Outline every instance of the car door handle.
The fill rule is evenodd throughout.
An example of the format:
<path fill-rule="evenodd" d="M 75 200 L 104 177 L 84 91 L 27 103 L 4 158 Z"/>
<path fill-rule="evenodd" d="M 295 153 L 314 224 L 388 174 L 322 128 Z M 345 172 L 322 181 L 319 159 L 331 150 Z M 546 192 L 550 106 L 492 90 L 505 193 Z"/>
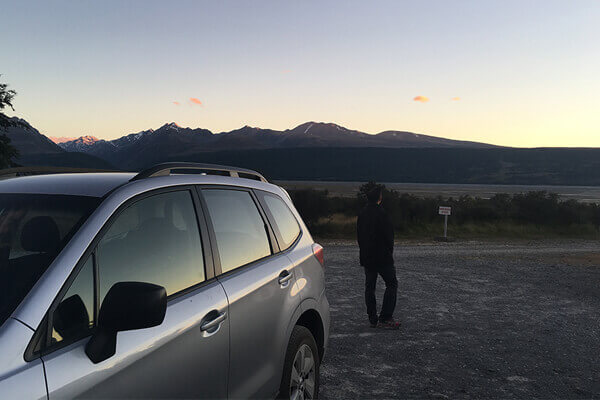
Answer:
<path fill-rule="evenodd" d="M 280 285 L 286 285 L 287 287 L 287 283 L 292 279 L 292 274 L 290 274 L 287 270 L 283 270 L 279 276 L 279 280 L 278 281 Z"/>
<path fill-rule="evenodd" d="M 201 324 L 200 329 L 203 333 L 204 332 L 208 331 L 220 325 L 227 317 L 227 312 L 222 312 L 224 313 L 221 313 L 215 318 L 211 320 L 205 322 Z"/>

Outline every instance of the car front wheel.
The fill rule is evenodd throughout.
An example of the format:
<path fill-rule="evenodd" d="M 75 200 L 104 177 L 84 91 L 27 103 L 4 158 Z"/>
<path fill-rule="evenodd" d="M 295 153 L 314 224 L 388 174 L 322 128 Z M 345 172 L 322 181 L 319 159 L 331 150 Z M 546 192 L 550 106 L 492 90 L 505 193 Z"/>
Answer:
<path fill-rule="evenodd" d="M 319 388 L 319 371 L 320 363 L 318 349 L 314 338 L 309 330 L 302 326 L 295 326 L 292 333 L 287 349 L 286 354 L 283 374 L 279 394 L 280 399 L 302 400 L 307 399 L 317 399 Z"/>

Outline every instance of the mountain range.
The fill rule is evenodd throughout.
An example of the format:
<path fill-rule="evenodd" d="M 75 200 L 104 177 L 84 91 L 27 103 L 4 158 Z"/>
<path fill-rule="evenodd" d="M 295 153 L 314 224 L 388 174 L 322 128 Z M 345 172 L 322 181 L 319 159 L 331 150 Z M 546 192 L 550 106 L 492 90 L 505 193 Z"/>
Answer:
<path fill-rule="evenodd" d="M 259 170 L 269 179 L 290 180 L 318 180 L 447 183 L 549 185 L 600 185 L 600 148 L 537 148 L 525 149 L 495 146 L 483 143 L 459 141 L 401 131 L 385 131 L 374 135 L 350 129 L 331 123 L 308 122 L 291 129 L 280 131 L 247 126 L 228 132 L 214 133 L 205 129 L 182 128 L 175 123 L 168 123 L 155 130 L 151 129 L 125 135 L 115 140 L 104 140 L 91 136 L 84 136 L 71 140 L 55 139 L 59 144 L 53 142 L 22 119 L 14 118 L 15 126 L 5 131 L 21 155 L 16 161 L 19 165 L 79 167 L 106 169 L 139 170 L 160 162 L 185 161 L 226 164 Z"/>
<path fill-rule="evenodd" d="M 196 154 L 222 151 L 257 150 L 292 148 L 350 147 L 355 148 L 375 147 L 394 148 L 420 147 L 469 148 L 490 148 L 495 147 L 488 144 L 453 140 L 401 131 L 386 131 L 374 135 L 350 129 L 331 123 L 308 122 L 291 129 L 280 131 L 247 126 L 228 132 L 214 133 L 206 129 L 181 127 L 172 121 L 155 130 L 151 129 L 126 135 L 114 140 L 100 140 L 91 136 L 85 136 L 69 141 L 58 143 L 60 147 L 69 152 L 80 152 L 101 158 L 121 168 L 135 168 L 153 163 L 167 156 L 180 158 Z"/>

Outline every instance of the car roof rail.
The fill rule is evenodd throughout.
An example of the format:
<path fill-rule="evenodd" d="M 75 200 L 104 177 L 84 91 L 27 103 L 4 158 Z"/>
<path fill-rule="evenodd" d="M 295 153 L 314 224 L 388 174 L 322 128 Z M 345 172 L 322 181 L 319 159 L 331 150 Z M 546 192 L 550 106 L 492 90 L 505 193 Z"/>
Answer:
<path fill-rule="evenodd" d="M 106 169 L 87 168 L 65 167 L 41 166 L 28 166 L 26 167 L 15 167 L 3 169 L 0 170 L 0 179 L 4 179 L 14 177 L 51 174 L 76 173 L 83 173 L 106 172 L 119 172 L 121 171 Z"/>
<path fill-rule="evenodd" d="M 253 170 L 246 169 L 222 165 L 187 162 L 170 162 L 155 165 L 140 172 L 129 181 L 135 181 L 153 177 L 170 175 L 176 171 L 181 171 L 178 173 L 187 173 L 185 171 L 195 171 L 192 173 L 209 174 L 214 174 L 218 175 L 222 174 L 226 174 L 232 177 L 238 177 L 257 180 L 268 183 L 264 176 Z"/>

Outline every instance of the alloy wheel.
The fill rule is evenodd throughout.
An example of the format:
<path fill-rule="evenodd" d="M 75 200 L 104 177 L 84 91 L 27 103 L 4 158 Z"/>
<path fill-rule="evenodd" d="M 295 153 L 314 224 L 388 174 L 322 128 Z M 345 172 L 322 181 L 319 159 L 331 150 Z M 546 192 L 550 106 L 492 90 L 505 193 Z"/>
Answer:
<path fill-rule="evenodd" d="M 307 344 L 303 344 L 297 351 L 294 359 L 291 372 L 290 393 L 290 400 L 296 400 L 315 399 L 315 384 L 316 380 L 315 371 L 315 359 L 312 350 Z"/>

